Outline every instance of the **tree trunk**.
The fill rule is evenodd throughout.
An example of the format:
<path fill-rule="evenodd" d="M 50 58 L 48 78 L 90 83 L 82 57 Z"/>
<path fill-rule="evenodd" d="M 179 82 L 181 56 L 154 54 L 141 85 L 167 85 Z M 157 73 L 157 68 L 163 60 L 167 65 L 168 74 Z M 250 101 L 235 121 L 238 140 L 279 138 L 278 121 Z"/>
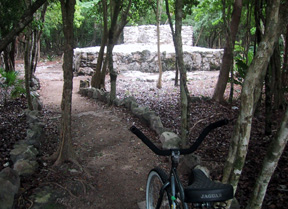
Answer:
<path fill-rule="evenodd" d="M 76 0 L 60 0 L 61 4 L 62 17 L 63 23 L 63 30 L 65 39 L 64 50 L 63 74 L 64 80 L 61 107 L 61 130 L 60 137 L 61 141 L 58 149 L 57 158 L 55 165 L 58 165 L 68 160 L 73 161 L 75 157 L 75 153 L 72 147 L 71 142 L 71 113 L 72 99 L 73 77 L 73 70 L 72 66 L 73 60 L 73 47 L 74 43 L 73 24 Z"/>
<path fill-rule="evenodd" d="M 225 166 L 223 177 L 223 182 L 229 182 L 234 188 L 234 192 L 236 192 L 238 182 L 245 162 L 251 130 L 252 120 L 257 102 L 259 99 L 261 92 L 262 84 L 265 77 L 269 61 L 273 53 L 275 44 L 280 36 L 280 29 L 282 25 L 279 20 L 279 14 L 280 0 L 275 0 L 269 8 L 267 7 L 268 14 L 267 17 L 267 27 L 270 30 L 266 30 L 261 42 L 260 43 L 256 55 L 248 69 L 243 86 L 241 94 L 240 112 L 234 128 L 230 145 L 228 157 Z"/>
<path fill-rule="evenodd" d="M 106 69 L 106 65 L 103 66 L 104 54 L 105 48 L 108 38 L 107 27 L 108 29 L 107 18 L 108 18 L 107 11 L 107 0 L 102 0 L 103 8 L 103 26 L 104 30 L 102 35 L 101 46 L 99 52 L 99 56 L 98 54 L 96 69 L 94 75 L 92 76 L 91 85 L 92 87 L 100 89 L 103 88 L 105 89 L 105 83 Z"/>
<path fill-rule="evenodd" d="M 204 28 L 202 25 L 198 36 L 195 43 L 194 42 L 194 46 L 197 46 L 203 31 L 203 27 Z"/>
<path fill-rule="evenodd" d="M 40 39 L 43 31 L 43 27 L 39 27 L 41 28 L 35 28 L 34 31 L 34 43 L 33 59 L 33 65 L 32 67 L 33 77 L 38 63 L 38 61 L 40 58 Z M 48 2 L 47 2 L 45 3 L 44 4 L 42 10 L 41 9 L 39 17 L 36 17 L 37 20 L 42 22 L 44 25 L 45 19 L 45 15 L 47 10 L 48 4 Z"/>
<path fill-rule="evenodd" d="M 230 76 L 231 80 L 230 85 L 231 85 L 230 87 L 229 102 L 230 103 L 234 102 L 233 101 L 234 89 L 234 74 L 233 63 L 234 59 L 232 57 L 232 62 L 230 72 Z"/>
<path fill-rule="evenodd" d="M 114 46 L 119 38 L 123 30 L 125 25 L 128 23 L 127 19 L 129 12 L 131 6 L 132 0 L 129 0 L 129 2 L 126 8 L 126 10 L 124 10 L 122 1 L 115 1 L 113 5 L 114 5 L 112 18 L 111 22 L 111 26 L 109 30 L 109 37 L 107 51 L 108 61 L 108 65 L 110 76 L 111 87 L 110 94 L 110 105 L 116 98 L 116 89 L 117 73 L 113 66 L 113 54 L 112 54 Z M 116 23 L 121 10 L 123 11 L 121 15 L 121 19 L 120 23 Z"/>
<path fill-rule="evenodd" d="M 267 72 L 265 78 L 265 135 L 271 135 L 272 131 L 272 120 L 271 122 L 272 114 L 272 90 L 273 86 L 272 75 L 272 70 L 271 61 L 270 59 L 270 64 L 268 67 Z"/>
<path fill-rule="evenodd" d="M 282 91 L 286 88 L 288 87 L 288 25 L 287 23 L 286 28 L 284 43 L 284 47 L 283 62 L 281 79 L 282 81 L 281 80 L 282 86 Z"/>
<path fill-rule="evenodd" d="M 36 28 L 32 28 L 32 26 L 30 26 L 27 30 L 26 34 L 25 35 L 26 38 L 25 43 L 25 53 L 24 57 L 25 71 L 25 84 L 27 101 L 29 110 L 33 110 L 32 100 L 31 95 L 30 88 L 34 86 L 33 80 L 31 79 L 35 76 L 34 75 L 38 61 L 38 54 L 39 42 L 42 31 L 42 27 L 40 30 Z M 46 2 L 41 12 L 40 19 L 43 23 L 48 3 Z M 31 1 L 27 0 L 27 5 L 31 6 Z M 40 18 L 35 18 L 38 19 Z"/>
<path fill-rule="evenodd" d="M 265 157 L 264 160 L 261 172 L 256 181 L 252 195 L 250 199 L 246 208 L 249 209 L 260 209 L 262 206 L 263 201 L 266 193 L 267 187 L 274 172 L 277 166 L 279 160 L 286 146 L 288 138 L 288 109 L 287 109 L 280 128 L 275 139 L 272 141 Z"/>
<path fill-rule="evenodd" d="M 111 21 L 111 26 L 109 30 L 108 40 L 107 53 L 108 63 L 108 67 L 110 75 L 111 88 L 110 93 L 110 103 L 111 105 L 116 98 L 116 89 L 117 73 L 114 68 L 113 65 L 113 49 L 116 42 L 116 39 L 114 33 L 115 33 L 118 16 L 120 12 L 121 8 L 121 1 L 116 1 L 114 5 L 113 11 L 113 15 Z"/>
<path fill-rule="evenodd" d="M 267 73 L 266 72 L 265 83 L 265 134 L 267 135 L 271 135 L 272 133 L 272 119 L 273 109 L 279 108 L 280 102 L 284 96 L 284 92 L 282 91 L 281 78 L 281 67 L 279 43 L 278 41 L 275 45 L 275 47 L 274 52 L 270 60 Z"/>
<path fill-rule="evenodd" d="M 173 40 L 174 46 L 176 46 L 175 34 L 172 22 L 172 20 L 169 9 L 169 4 L 168 0 L 165 0 L 166 9 L 166 13 L 168 17 L 170 29 L 171 29 L 171 32 Z M 176 69 L 175 74 L 175 81 L 174 85 L 177 86 L 178 86 L 178 73 L 179 75 L 178 61 L 176 57 L 175 66 Z"/>
<path fill-rule="evenodd" d="M 284 86 L 282 86 L 282 72 L 283 74 L 281 67 L 281 54 L 280 50 L 279 43 L 278 43 L 274 52 L 273 56 L 271 60 L 272 62 L 272 67 L 274 74 L 274 83 L 273 88 L 274 102 L 274 106 L 272 106 L 276 109 L 280 109 L 283 108 L 284 104 L 284 92 Z"/>
<path fill-rule="evenodd" d="M 31 38 L 28 33 L 32 32 L 29 29 L 26 37 L 25 46 L 24 59 L 25 77 L 25 83 L 26 95 L 28 107 L 29 110 L 33 110 L 32 100 L 31 95 L 30 89 L 31 85 L 31 75 L 32 65 L 31 67 L 32 59 L 32 55 L 31 57 L 32 51 L 32 42 Z"/>
<path fill-rule="evenodd" d="M 157 18 L 157 47 L 158 63 L 159 71 L 159 75 L 157 83 L 157 88 L 160 89 L 162 88 L 162 68 L 161 55 L 160 44 L 161 46 L 160 39 L 160 28 L 161 14 L 162 0 L 157 0 L 157 10 L 156 14 Z"/>
<path fill-rule="evenodd" d="M 186 69 L 184 63 L 183 56 L 182 41 L 181 32 L 182 26 L 183 4 L 183 0 L 176 0 L 175 3 L 175 41 L 174 43 L 176 54 L 177 63 L 179 64 L 180 76 L 180 87 L 181 119 L 181 138 L 182 140 L 181 147 L 186 147 L 188 143 L 187 141 L 187 137 L 189 133 L 189 103 L 190 97 L 187 85 L 187 76 Z"/>
<path fill-rule="evenodd" d="M 233 51 L 237 33 L 238 32 L 238 28 L 240 21 L 242 9 L 242 0 L 235 0 L 233 8 L 232 16 L 229 29 L 227 30 L 226 39 L 227 40 L 226 45 L 224 49 L 224 52 L 219 76 L 213 96 L 213 99 L 221 103 L 224 99 L 224 94 L 228 80 L 231 67 L 233 64 L 232 60 L 233 58 Z"/>
<path fill-rule="evenodd" d="M 13 40 L 11 44 L 6 47 L 3 51 L 3 55 L 4 61 L 5 70 L 6 72 L 11 71 L 15 71 L 15 66 L 14 55 L 15 57 L 14 53 L 15 49 L 14 51 L 13 48 L 14 44 L 13 44 L 15 40 Z"/>

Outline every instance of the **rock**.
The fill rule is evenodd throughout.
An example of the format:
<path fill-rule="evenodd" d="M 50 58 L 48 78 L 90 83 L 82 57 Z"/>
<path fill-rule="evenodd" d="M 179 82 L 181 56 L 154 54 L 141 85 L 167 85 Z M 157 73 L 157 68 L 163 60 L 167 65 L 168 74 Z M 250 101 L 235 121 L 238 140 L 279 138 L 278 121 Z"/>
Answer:
<path fill-rule="evenodd" d="M 193 154 L 189 154 L 191 155 L 185 155 L 183 162 L 184 162 L 184 163 L 190 170 L 196 166 L 200 164 L 201 164 L 201 157 L 197 155 Z"/>
<path fill-rule="evenodd" d="M 40 80 L 34 76 L 32 77 L 31 88 L 32 86 L 31 90 L 33 91 L 36 91 L 40 89 Z"/>
<path fill-rule="evenodd" d="M 35 97 L 32 97 L 32 102 L 33 110 L 40 111 L 42 110 L 43 106 L 44 105 L 40 102 L 39 98 Z"/>
<path fill-rule="evenodd" d="M 195 154 L 189 154 L 191 155 L 187 155 L 183 156 L 181 162 L 180 160 L 179 168 L 179 172 L 183 174 L 190 175 L 192 169 L 200 165 L 201 163 L 201 157 Z M 204 171 L 204 169 L 201 169 L 203 167 L 198 167 L 198 168 Z M 207 172 L 208 174 L 210 173 L 208 172 Z M 204 166 L 203 168 L 205 168 Z"/>
<path fill-rule="evenodd" d="M 44 132 L 44 130 L 45 124 L 41 122 L 36 122 L 34 123 L 29 123 L 29 130 L 28 128 L 27 133 L 26 140 L 29 141 L 34 142 L 35 140 L 35 144 L 40 145 L 40 139 L 42 139 Z M 31 144 L 33 144 L 32 142 Z"/>
<path fill-rule="evenodd" d="M 110 93 L 105 91 L 104 93 L 103 102 L 111 104 L 110 103 Z"/>
<path fill-rule="evenodd" d="M 135 98 L 131 96 L 129 97 L 127 97 L 123 99 L 124 105 L 127 109 L 131 110 L 131 103 L 133 102 L 137 103 Z"/>
<path fill-rule="evenodd" d="M 104 91 L 101 89 L 97 89 L 93 88 L 94 90 L 90 92 L 93 92 L 92 98 L 103 102 L 107 102 L 108 100 L 109 98 L 110 100 L 110 96 L 109 92 Z"/>
<path fill-rule="evenodd" d="M 116 98 L 113 102 L 115 106 L 119 107 L 123 105 L 124 105 L 124 101 L 118 98 Z"/>
<path fill-rule="evenodd" d="M 35 110 L 31 111 L 27 109 L 26 111 L 25 109 L 26 119 L 28 124 L 37 122 L 39 121 L 38 117 L 39 115 L 39 111 Z"/>
<path fill-rule="evenodd" d="M 73 71 L 76 72 L 78 72 L 80 67 L 81 57 L 81 53 L 76 53 L 74 57 L 73 67 L 74 67 Z"/>
<path fill-rule="evenodd" d="M 42 191 L 40 192 L 35 194 L 35 203 L 39 203 L 43 204 L 44 203 L 48 203 L 50 198 L 51 198 L 52 195 L 51 192 L 46 191 Z"/>
<path fill-rule="evenodd" d="M 87 96 L 88 92 L 88 89 L 90 88 L 80 88 L 79 90 L 79 94 L 83 96 Z"/>
<path fill-rule="evenodd" d="M 41 138 L 43 137 L 44 131 L 43 132 L 43 127 L 35 126 L 35 127 L 39 128 L 35 130 L 31 129 L 28 129 L 27 131 L 27 135 L 25 139 L 26 140 L 24 140 L 27 145 L 32 145 L 36 147 L 37 148 L 39 148 L 41 144 Z"/>
<path fill-rule="evenodd" d="M 165 149 L 169 149 L 178 148 L 180 147 L 181 139 L 178 135 L 172 132 L 163 132 L 160 137 L 160 140 L 162 144 L 162 148 Z"/>
<path fill-rule="evenodd" d="M 142 107 L 138 107 L 138 103 L 134 101 L 131 101 L 130 108 L 131 112 L 136 115 L 137 113 L 137 109 L 138 111 L 138 112 L 142 110 L 139 110 L 143 108 Z M 141 113 L 137 114 L 140 116 Z"/>
<path fill-rule="evenodd" d="M 93 98 L 94 91 L 97 89 L 94 88 L 88 88 L 87 95 L 88 98 Z"/>
<path fill-rule="evenodd" d="M 150 128 L 155 131 L 158 135 L 161 135 L 165 129 L 163 126 L 163 125 L 159 116 L 154 115 L 153 117 L 153 114 L 150 118 L 149 125 L 150 123 Z"/>
<path fill-rule="evenodd" d="M 90 80 L 88 79 L 86 80 L 80 80 L 80 88 L 89 88 L 90 86 Z"/>
<path fill-rule="evenodd" d="M 14 148 L 15 149 L 11 150 L 10 154 L 11 160 L 15 163 L 16 161 L 21 159 L 34 160 L 36 159 L 36 154 L 37 156 L 38 152 L 36 148 L 33 147 L 35 146 L 24 144 L 16 144 L 15 146 L 14 144 Z"/>
<path fill-rule="evenodd" d="M 143 115 L 150 110 L 149 109 L 148 107 L 138 107 L 137 102 L 136 105 L 133 101 L 131 105 L 134 105 L 135 105 L 133 109 L 133 106 L 132 106 L 131 110 L 133 114 L 139 118 L 141 119 L 139 120 L 143 120 L 142 115 Z"/>
<path fill-rule="evenodd" d="M 16 171 L 15 171 L 10 168 L 4 168 L 0 173 L 0 209 L 11 209 L 13 206 L 14 199 L 14 195 L 18 192 L 20 185 L 20 179 Z"/>
<path fill-rule="evenodd" d="M 143 202 L 138 202 L 137 204 L 139 209 L 146 209 L 146 201 L 141 201 Z"/>
<path fill-rule="evenodd" d="M 78 71 L 77 72 L 78 75 L 85 75 L 92 76 L 94 72 L 94 70 L 90 67 L 80 67 Z"/>
<path fill-rule="evenodd" d="M 33 209 L 42 209 L 47 208 L 45 209 L 51 208 L 64 209 L 67 208 L 57 202 L 57 199 L 62 198 L 65 196 L 65 191 L 57 189 L 52 189 L 51 187 L 47 186 L 43 187 L 40 187 L 36 188 L 34 192 L 29 198 L 34 202 L 33 207 Z"/>
<path fill-rule="evenodd" d="M 198 165 L 193 168 L 201 170 L 207 177 L 210 177 L 210 172 L 208 168 L 200 165 Z M 195 157 L 200 158 L 199 156 L 194 155 Z"/>
<path fill-rule="evenodd" d="M 33 174 L 38 168 L 38 163 L 34 160 L 27 160 L 21 159 L 19 160 L 14 164 L 13 169 L 17 172 L 19 176 L 28 176 Z"/>

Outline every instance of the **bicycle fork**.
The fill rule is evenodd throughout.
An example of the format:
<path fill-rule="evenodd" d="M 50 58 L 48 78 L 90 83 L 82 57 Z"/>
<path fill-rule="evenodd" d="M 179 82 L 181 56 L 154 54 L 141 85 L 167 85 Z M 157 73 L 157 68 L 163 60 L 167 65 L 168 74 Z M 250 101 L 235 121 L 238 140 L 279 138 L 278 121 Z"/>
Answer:
<path fill-rule="evenodd" d="M 169 180 L 168 182 L 167 182 L 161 187 L 159 197 L 157 202 L 156 209 L 160 209 L 161 204 L 163 199 L 164 194 L 167 188 L 170 184 Z M 169 202 L 170 204 L 170 201 Z"/>

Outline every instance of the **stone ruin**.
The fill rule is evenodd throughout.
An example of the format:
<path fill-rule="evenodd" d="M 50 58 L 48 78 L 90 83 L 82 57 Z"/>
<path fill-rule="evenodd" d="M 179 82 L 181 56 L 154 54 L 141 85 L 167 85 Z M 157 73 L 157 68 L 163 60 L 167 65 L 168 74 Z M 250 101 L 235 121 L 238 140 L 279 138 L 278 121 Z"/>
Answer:
<path fill-rule="evenodd" d="M 130 26 L 124 27 L 123 34 L 124 32 L 124 44 L 136 44 L 134 43 L 143 44 L 147 44 L 156 45 L 157 43 L 157 27 L 153 25 L 144 25 L 140 26 Z M 160 43 L 161 45 L 166 44 L 174 46 L 173 45 L 173 41 L 170 26 L 168 25 L 161 25 L 160 28 Z M 192 26 L 182 26 L 182 39 L 183 45 L 192 46 L 193 44 L 193 30 Z"/>
<path fill-rule="evenodd" d="M 138 71 L 150 73 L 154 73 L 158 72 L 157 39 L 156 26 L 150 25 L 144 26 L 133 26 L 124 28 L 124 43 L 119 45 L 115 45 L 113 52 L 114 67 L 118 72 L 127 71 Z M 219 70 L 223 53 L 223 49 L 211 49 L 193 46 L 193 30 L 191 26 L 182 26 L 182 39 L 183 45 L 184 61 L 187 71 L 202 71 Z M 74 49 L 74 61 L 75 71 L 77 75 L 85 74 L 92 75 L 96 67 L 98 54 L 100 47 L 88 47 L 86 48 L 78 48 Z M 163 25 L 160 29 L 161 54 L 162 66 L 163 71 L 171 71 L 175 70 L 175 64 L 176 60 L 175 55 L 175 51 L 170 29 L 168 25 Z"/>

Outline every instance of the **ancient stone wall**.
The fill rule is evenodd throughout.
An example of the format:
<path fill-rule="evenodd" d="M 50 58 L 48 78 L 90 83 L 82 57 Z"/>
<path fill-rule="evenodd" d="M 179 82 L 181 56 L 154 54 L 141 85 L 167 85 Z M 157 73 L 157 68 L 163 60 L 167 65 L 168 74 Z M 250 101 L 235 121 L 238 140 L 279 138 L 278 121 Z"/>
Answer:
<path fill-rule="evenodd" d="M 155 45 L 143 45 L 139 44 L 135 45 L 124 44 L 115 46 L 113 53 L 114 66 L 118 72 L 125 71 L 136 71 L 147 72 L 151 73 L 158 72 L 158 63 L 157 50 Z M 194 71 L 198 70 L 200 71 L 219 70 L 222 57 L 223 53 L 223 50 L 209 49 L 204 48 L 183 46 L 184 56 L 184 60 L 187 71 Z M 94 69 L 96 68 L 99 47 L 92 47 L 88 48 L 78 48 L 74 50 L 75 60 L 75 71 L 79 74 L 92 74 Z M 161 45 L 161 55 L 162 65 L 163 71 L 171 71 L 175 70 L 175 62 L 176 62 L 174 46 L 170 45 Z"/>
<path fill-rule="evenodd" d="M 156 26 L 148 25 L 143 26 L 124 27 L 124 44 L 116 45 L 113 50 L 114 68 L 119 71 L 137 71 L 153 73 L 158 71 L 157 41 L 156 30 Z M 219 70 L 221 61 L 222 60 L 223 50 L 215 49 L 210 49 L 192 46 L 193 31 L 191 26 L 183 26 L 182 31 L 182 36 L 184 60 L 187 71 L 202 70 L 200 71 L 215 70 Z M 98 54 L 100 47 L 90 47 L 88 48 L 74 49 L 74 64 L 76 73 L 92 75 L 96 67 Z M 175 70 L 175 62 L 176 62 L 174 45 L 172 39 L 169 25 L 161 25 L 161 48 L 160 46 L 163 71 L 168 71 Z"/>
<path fill-rule="evenodd" d="M 153 44 L 157 44 L 157 27 L 154 25 L 144 25 L 142 26 L 133 26 L 125 27 L 124 30 L 124 44 L 133 44 L 138 43 Z M 163 44 L 169 44 L 173 45 L 173 41 L 170 26 L 168 25 L 161 25 L 160 28 L 160 43 Z M 193 46 L 193 30 L 192 26 L 182 26 L 182 39 L 183 45 Z"/>

